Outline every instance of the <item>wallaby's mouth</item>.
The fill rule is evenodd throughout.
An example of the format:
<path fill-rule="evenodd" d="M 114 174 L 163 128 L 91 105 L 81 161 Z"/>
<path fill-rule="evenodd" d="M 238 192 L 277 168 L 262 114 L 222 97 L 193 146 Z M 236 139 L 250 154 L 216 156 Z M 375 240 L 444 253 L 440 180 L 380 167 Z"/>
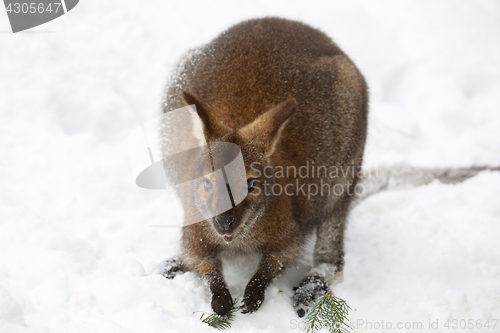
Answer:
<path fill-rule="evenodd" d="M 224 235 L 224 239 L 225 241 L 230 242 L 232 239 L 232 235 Z"/>

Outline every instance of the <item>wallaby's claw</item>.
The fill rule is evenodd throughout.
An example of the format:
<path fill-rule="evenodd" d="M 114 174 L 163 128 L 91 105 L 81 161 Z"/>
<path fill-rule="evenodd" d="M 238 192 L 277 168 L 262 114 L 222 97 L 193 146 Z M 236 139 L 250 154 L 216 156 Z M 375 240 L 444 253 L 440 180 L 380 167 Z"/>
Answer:
<path fill-rule="evenodd" d="M 176 275 L 184 273 L 184 269 L 182 263 L 182 261 L 178 258 L 172 258 L 167 260 L 162 263 L 162 268 L 160 274 L 164 276 L 165 278 L 169 279 L 173 279 Z"/>
<path fill-rule="evenodd" d="M 221 316 L 225 316 L 231 309 L 233 306 L 233 300 L 229 291 L 227 288 L 221 288 L 221 289 L 215 292 L 212 296 L 212 300 L 211 305 L 214 312 Z"/>
<path fill-rule="evenodd" d="M 327 293 L 329 287 L 324 277 L 317 275 L 305 277 L 299 284 L 299 285 L 293 288 L 294 293 L 293 300 L 293 306 L 296 312 L 299 317 L 304 317 L 309 310 L 315 303 L 318 299 Z"/>
<path fill-rule="evenodd" d="M 254 312 L 258 310 L 262 304 L 264 300 L 265 289 L 256 281 L 251 280 L 246 288 L 243 299 L 243 308 L 242 313 L 250 313 Z"/>

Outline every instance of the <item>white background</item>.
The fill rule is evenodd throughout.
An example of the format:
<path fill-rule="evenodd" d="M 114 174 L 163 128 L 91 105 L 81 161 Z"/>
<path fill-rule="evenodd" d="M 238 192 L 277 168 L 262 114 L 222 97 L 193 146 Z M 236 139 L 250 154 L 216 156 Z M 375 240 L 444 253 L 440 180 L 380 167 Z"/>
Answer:
<path fill-rule="evenodd" d="M 25 32 L 12 35 L 5 10 L 0 12 L 0 332 L 214 332 L 198 319 L 202 311 L 210 311 L 208 292 L 191 272 L 169 281 L 154 272 L 160 262 L 178 253 L 180 228 L 149 228 L 174 218 L 169 199 L 160 192 L 136 188 L 127 152 L 127 136 L 135 127 L 159 113 L 165 79 L 180 55 L 188 49 L 207 42 L 229 26 L 243 19 L 271 15 L 301 20 L 326 32 L 349 54 L 367 78 L 371 92 L 369 137 L 365 163 L 370 166 L 392 165 L 439 166 L 500 165 L 500 3 L 496 1 L 257 1 L 253 2 L 205 1 L 122 1 L 82 0 L 72 11 L 58 19 Z M 451 332 L 443 326 L 448 318 L 484 320 L 500 317 L 500 172 L 485 172 L 458 185 L 432 184 L 411 190 L 387 192 L 371 197 L 352 212 L 346 236 L 346 262 L 344 282 L 334 287 L 334 292 L 352 307 L 351 319 L 375 323 L 421 322 L 425 332 L 430 320 L 440 322 L 436 332 Z M 300 332 L 290 301 L 291 288 L 309 268 L 306 261 L 268 289 L 262 309 L 251 315 L 238 314 L 232 328 L 236 332 Z M 253 269 L 242 262 L 230 265 L 226 271 L 232 295 L 240 298 Z"/>

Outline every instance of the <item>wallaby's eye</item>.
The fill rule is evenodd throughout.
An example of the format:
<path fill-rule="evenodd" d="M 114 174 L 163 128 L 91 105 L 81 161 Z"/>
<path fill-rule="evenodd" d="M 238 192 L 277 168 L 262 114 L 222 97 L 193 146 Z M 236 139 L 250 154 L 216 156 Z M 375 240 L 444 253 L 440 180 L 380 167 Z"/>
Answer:
<path fill-rule="evenodd" d="M 212 185 L 209 179 L 205 178 L 203 179 L 203 183 L 205 190 L 210 190 L 212 187 Z"/>
<path fill-rule="evenodd" d="M 255 187 L 255 182 L 256 184 L 257 180 L 258 179 L 250 178 L 248 180 L 247 178 L 246 184 L 247 185 L 245 185 L 248 190 L 248 191 L 252 191 Z"/>

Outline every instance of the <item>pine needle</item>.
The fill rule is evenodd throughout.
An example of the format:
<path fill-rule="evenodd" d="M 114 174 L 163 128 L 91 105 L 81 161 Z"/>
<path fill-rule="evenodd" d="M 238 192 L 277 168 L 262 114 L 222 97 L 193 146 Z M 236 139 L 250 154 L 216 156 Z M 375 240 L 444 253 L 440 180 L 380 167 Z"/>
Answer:
<path fill-rule="evenodd" d="M 305 330 L 312 333 L 319 331 L 322 327 L 328 327 L 330 333 L 349 333 L 350 327 L 347 323 L 350 308 L 346 303 L 346 301 L 336 297 L 332 293 L 330 289 L 327 294 L 320 298 L 315 304 L 305 319 Z"/>
<path fill-rule="evenodd" d="M 243 306 L 236 306 L 238 299 L 234 299 L 232 307 L 228 313 L 224 316 L 221 316 L 215 313 L 211 314 L 204 319 L 205 312 L 200 318 L 203 322 L 217 329 L 222 330 L 227 329 L 231 327 L 231 323 L 234 319 L 235 313 L 240 310 Z"/>

